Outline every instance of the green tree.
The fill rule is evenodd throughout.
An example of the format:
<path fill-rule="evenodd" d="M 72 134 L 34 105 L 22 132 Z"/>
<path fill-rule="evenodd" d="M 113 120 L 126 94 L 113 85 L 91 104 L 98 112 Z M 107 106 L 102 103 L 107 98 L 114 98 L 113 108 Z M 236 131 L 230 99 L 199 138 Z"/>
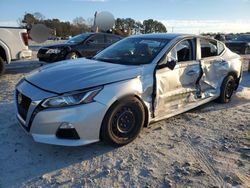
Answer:
<path fill-rule="evenodd" d="M 166 28 L 162 23 L 152 19 L 147 19 L 149 20 L 144 20 L 143 23 L 144 29 L 144 33 L 163 33 L 167 32 L 167 29 Z"/>
<path fill-rule="evenodd" d="M 135 34 L 142 33 L 144 32 L 144 28 L 143 24 L 139 21 L 136 21 L 134 26 L 135 28 Z"/>
<path fill-rule="evenodd" d="M 32 25 L 37 23 L 38 21 L 34 16 L 33 14 L 29 13 L 25 13 L 25 14 L 22 20 L 21 21 L 21 26 L 22 26 L 28 29 L 29 30 L 31 29 Z"/>

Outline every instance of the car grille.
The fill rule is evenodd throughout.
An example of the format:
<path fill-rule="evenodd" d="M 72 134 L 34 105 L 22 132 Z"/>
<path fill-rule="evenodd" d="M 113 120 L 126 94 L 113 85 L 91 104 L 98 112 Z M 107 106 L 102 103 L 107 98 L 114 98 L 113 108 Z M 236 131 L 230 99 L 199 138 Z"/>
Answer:
<path fill-rule="evenodd" d="M 21 93 L 17 90 L 16 91 L 16 99 L 17 109 L 19 114 L 22 118 L 25 122 L 26 120 L 26 119 L 29 107 L 31 103 L 31 99 Z"/>

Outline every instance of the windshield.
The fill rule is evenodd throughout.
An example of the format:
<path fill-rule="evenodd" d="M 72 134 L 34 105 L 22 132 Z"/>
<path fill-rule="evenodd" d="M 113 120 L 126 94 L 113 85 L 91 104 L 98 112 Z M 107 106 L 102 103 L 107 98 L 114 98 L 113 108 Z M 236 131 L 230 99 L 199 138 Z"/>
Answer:
<path fill-rule="evenodd" d="M 118 42 L 104 50 L 95 56 L 93 59 L 117 64 L 136 65 L 145 64 L 149 64 L 163 48 L 169 41 L 170 40 L 165 39 L 143 38 L 127 38 Z"/>
<path fill-rule="evenodd" d="M 67 41 L 65 42 L 68 44 L 77 44 L 83 41 L 91 35 L 89 34 L 82 34 L 75 36 L 70 39 Z"/>
<path fill-rule="evenodd" d="M 234 39 L 236 41 L 245 41 L 250 42 L 250 35 L 242 35 Z"/>

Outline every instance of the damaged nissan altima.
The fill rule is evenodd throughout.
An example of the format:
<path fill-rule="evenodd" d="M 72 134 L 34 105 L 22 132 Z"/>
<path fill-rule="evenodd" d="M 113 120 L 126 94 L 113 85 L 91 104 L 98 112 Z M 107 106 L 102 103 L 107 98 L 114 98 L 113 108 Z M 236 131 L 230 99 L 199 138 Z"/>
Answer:
<path fill-rule="evenodd" d="M 229 102 L 241 79 L 242 66 L 241 57 L 232 52 L 220 41 L 195 35 L 173 34 L 147 34 L 132 36 L 124 39 L 105 49 L 91 59 L 83 58 L 65 61 L 42 67 L 32 72 L 20 81 L 16 86 L 15 97 L 17 113 L 17 118 L 24 129 L 31 134 L 34 140 L 38 142 L 58 145 L 75 146 L 88 144 L 103 140 L 116 145 L 124 145 L 129 143 L 137 137 L 141 129 L 150 123 L 182 113 L 210 101 L 216 100 L 222 103 Z"/>

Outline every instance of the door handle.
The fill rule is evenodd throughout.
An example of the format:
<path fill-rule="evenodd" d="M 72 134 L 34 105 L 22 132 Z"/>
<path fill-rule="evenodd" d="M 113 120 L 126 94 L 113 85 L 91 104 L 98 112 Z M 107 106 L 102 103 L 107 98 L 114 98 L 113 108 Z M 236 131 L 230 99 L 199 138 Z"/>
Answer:
<path fill-rule="evenodd" d="M 188 76 L 192 76 L 198 74 L 198 72 L 193 70 L 189 71 L 186 73 Z"/>

